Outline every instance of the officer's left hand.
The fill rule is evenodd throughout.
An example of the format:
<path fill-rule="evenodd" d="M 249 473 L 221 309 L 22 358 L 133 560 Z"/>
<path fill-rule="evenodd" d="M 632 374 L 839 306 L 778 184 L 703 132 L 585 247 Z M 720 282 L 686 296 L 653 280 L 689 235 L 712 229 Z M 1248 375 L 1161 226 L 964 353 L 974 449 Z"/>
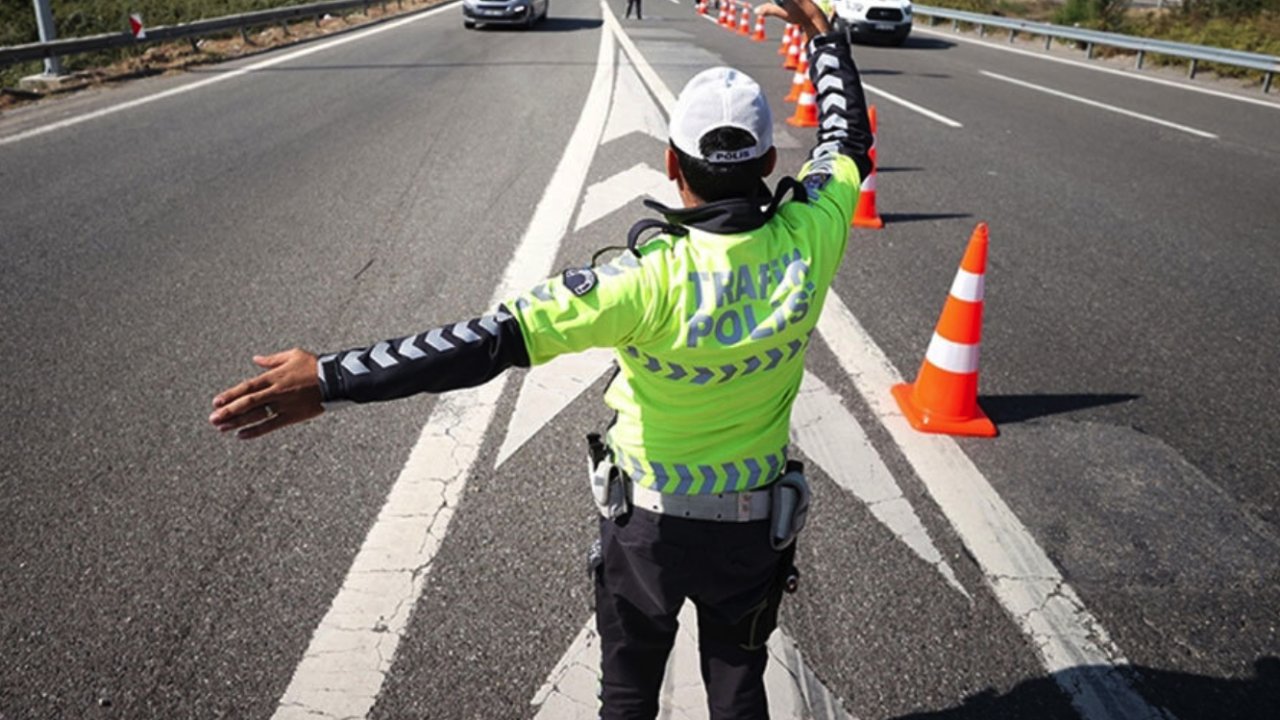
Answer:
<path fill-rule="evenodd" d="M 242 439 L 256 438 L 286 426 L 311 419 L 323 413 L 316 358 L 314 354 L 296 348 L 291 350 L 267 356 L 254 356 L 253 363 L 268 370 L 255 377 L 245 381 L 217 395 L 213 401 L 214 411 L 208 418 L 222 433 L 238 429 L 237 436 Z"/>

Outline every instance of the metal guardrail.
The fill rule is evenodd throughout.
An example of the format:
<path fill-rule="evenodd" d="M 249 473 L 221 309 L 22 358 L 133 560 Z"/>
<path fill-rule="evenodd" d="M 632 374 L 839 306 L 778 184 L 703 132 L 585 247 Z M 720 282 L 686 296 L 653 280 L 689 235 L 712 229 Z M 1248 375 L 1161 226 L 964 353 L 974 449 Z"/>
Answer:
<path fill-rule="evenodd" d="M 937 19 L 950 20 L 956 30 L 961 22 L 979 27 L 979 34 L 984 36 L 988 26 L 1009 30 L 1009 41 L 1012 42 L 1018 33 L 1046 37 L 1045 48 L 1049 48 L 1054 39 L 1067 40 L 1085 44 L 1087 58 L 1092 58 L 1095 46 L 1113 47 L 1137 52 L 1136 69 L 1142 69 L 1146 53 L 1151 53 L 1182 58 L 1190 61 L 1189 77 L 1194 77 L 1201 61 L 1241 67 L 1261 71 L 1263 75 L 1262 92 L 1269 93 L 1275 73 L 1280 72 L 1280 57 L 1192 44 L 1166 41 L 1112 33 L 926 6 L 914 5 L 914 15 L 930 17 L 929 26 L 934 25 Z"/>
<path fill-rule="evenodd" d="M 370 6 L 379 4 L 385 8 L 388 2 L 395 2 L 403 8 L 402 0 L 330 0 L 328 1 L 232 15 L 169 26 L 161 26 L 145 29 L 145 39 L 137 39 L 129 31 L 0 48 L 0 66 L 50 57 L 67 55 L 188 38 L 193 42 L 196 37 L 249 27 L 272 25 L 305 18 L 320 17 L 326 14 L 361 7 L 367 10 Z"/>

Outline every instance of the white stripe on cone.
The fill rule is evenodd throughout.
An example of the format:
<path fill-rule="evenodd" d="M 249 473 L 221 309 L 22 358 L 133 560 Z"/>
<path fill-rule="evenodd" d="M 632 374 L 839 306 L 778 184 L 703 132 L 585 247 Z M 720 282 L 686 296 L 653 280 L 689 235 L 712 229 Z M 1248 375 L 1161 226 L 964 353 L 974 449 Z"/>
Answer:
<path fill-rule="evenodd" d="M 934 366 L 951 373 L 960 374 L 969 374 L 977 372 L 979 357 L 979 345 L 958 343 L 948 340 L 940 335 L 935 331 L 926 352 L 926 360 Z"/>
<path fill-rule="evenodd" d="M 969 302 L 981 302 L 984 298 L 984 275 L 972 273 L 959 268 L 949 294 L 957 299 Z"/>

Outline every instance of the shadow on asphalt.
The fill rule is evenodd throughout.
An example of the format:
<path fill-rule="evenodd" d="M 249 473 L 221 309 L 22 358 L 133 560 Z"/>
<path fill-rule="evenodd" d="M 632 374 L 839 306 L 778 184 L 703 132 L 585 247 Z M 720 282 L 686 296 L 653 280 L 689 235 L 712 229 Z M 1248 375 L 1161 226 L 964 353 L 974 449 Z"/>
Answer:
<path fill-rule="evenodd" d="M 603 25 L 603 20 L 588 18 L 558 17 L 549 15 L 547 19 L 537 24 L 532 29 L 513 25 L 478 25 L 477 30 L 488 32 L 492 31 L 529 32 L 539 33 L 544 32 L 570 32 L 597 28 Z"/>
<path fill-rule="evenodd" d="M 881 217 L 886 225 L 896 223 L 903 223 L 923 221 L 968 218 L 973 216 L 968 213 L 881 213 Z M 877 169 L 877 173 L 884 170 Z"/>
<path fill-rule="evenodd" d="M 997 424 L 1017 423 L 1036 418 L 1136 400 L 1142 396 L 1133 394 L 1064 394 L 1058 395 L 1036 394 L 1006 395 L 979 396 L 978 400 L 979 404 L 991 420 Z"/>
<path fill-rule="evenodd" d="M 1137 666 L 1128 669 L 1136 687 L 1144 698 L 1168 711 L 1179 720 L 1273 720 L 1280 717 L 1280 658 L 1265 656 L 1254 661 L 1254 677 L 1240 679 L 1215 677 Z M 899 716 L 893 720 L 1027 720 L 1044 716 L 1046 708 L 1061 706 L 1062 686 L 1071 686 L 1087 677 L 1095 678 L 1107 672 L 1107 668 L 1081 667 L 1062 671 L 1051 676 L 1022 682 L 1003 696 L 990 689 L 968 697 L 958 707 Z"/>
<path fill-rule="evenodd" d="M 910 50 L 937 50 L 948 49 L 954 47 L 956 43 L 942 39 L 931 37 L 922 37 L 915 35 L 910 35 L 899 48 Z"/>
<path fill-rule="evenodd" d="M 876 167 L 876 173 L 912 172 L 921 171 L 925 169 L 920 167 L 897 166 L 897 167 Z"/>

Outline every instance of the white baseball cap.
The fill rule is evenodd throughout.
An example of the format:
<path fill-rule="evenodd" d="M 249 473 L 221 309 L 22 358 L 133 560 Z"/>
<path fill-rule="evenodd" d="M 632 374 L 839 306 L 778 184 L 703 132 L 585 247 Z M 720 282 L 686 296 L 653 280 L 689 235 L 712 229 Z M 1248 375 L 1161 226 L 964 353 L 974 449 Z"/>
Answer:
<path fill-rule="evenodd" d="M 713 163 L 733 163 L 747 161 L 764 155 L 772 146 L 772 116 L 767 100 L 758 84 L 747 75 L 728 67 L 715 67 L 699 73 L 688 82 L 680 94 L 671 117 L 669 132 L 672 143 L 687 155 Z M 746 131 L 756 140 L 755 144 L 742 149 L 729 151 L 714 151 L 705 156 L 700 149 L 700 141 L 708 132 L 723 127 L 733 127 Z"/>

